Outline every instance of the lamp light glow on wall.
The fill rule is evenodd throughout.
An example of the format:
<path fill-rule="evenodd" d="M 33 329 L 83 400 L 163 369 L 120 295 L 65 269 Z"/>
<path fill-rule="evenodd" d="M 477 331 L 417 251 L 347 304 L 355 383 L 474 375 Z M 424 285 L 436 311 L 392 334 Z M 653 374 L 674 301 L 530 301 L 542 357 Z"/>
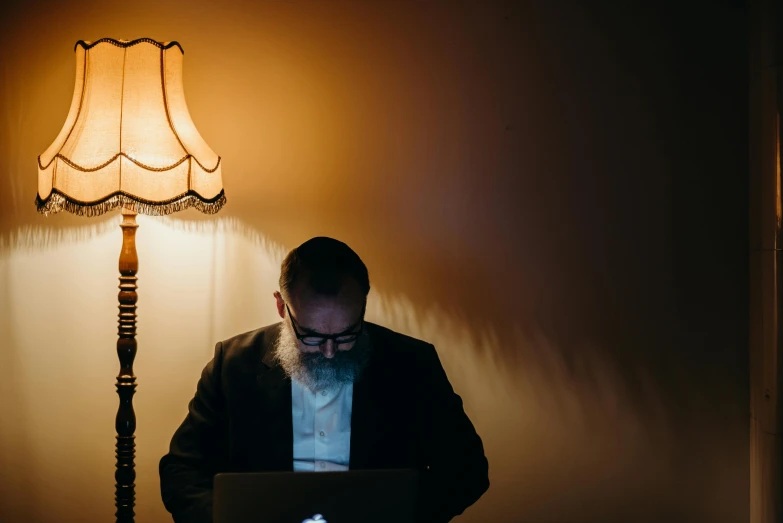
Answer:
<path fill-rule="evenodd" d="M 116 386 L 120 401 L 117 417 L 116 522 L 132 523 L 134 519 L 135 491 L 134 448 L 135 415 L 131 401 L 136 388 L 133 364 L 137 347 L 135 340 L 138 260 L 135 246 L 136 214 L 165 215 L 192 207 L 210 215 L 218 212 L 225 202 L 221 173 L 221 158 L 214 153 L 199 134 L 189 115 L 183 89 L 183 50 L 178 42 L 160 42 L 147 38 L 129 41 L 105 38 L 92 42 L 78 41 L 75 46 L 76 62 L 76 79 L 71 107 L 61 132 L 45 152 L 38 157 L 38 191 L 35 206 L 45 216 L 64 210 L 81 216 L 98 216 L 119 207 L 122 214 L 123 243 L 119 261 L 120 272 L 118 353 L 120 368 Z"/>

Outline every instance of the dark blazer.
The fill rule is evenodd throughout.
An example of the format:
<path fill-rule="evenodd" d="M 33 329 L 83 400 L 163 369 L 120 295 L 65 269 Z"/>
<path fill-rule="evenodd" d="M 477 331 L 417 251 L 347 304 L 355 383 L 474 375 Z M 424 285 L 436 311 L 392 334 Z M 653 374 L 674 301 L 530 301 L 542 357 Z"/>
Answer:
<path fill-rule="evenodd" d="M 415 468 L 421 472 L 417 521 L 431 523 L 447 522 L 473 504 L 489 488 L 488 465 L 481 440 L 463 409 L 460 397 L 454 393 L 432 345 L 370 323 L 365 323 L 373 348 L 365 374 L 354 384 L 349 469 Z M 177 523 L 210 523 L 212 519 L 212 481 L 216 472 L 293 471 L 293 438 L 291 402 L 291 382 L 273 356 L 273 349 L 281 323 L 217 342 L 214 358 L 204 368 L 186 418 L 173 436 L 169 452 L 160 461 L 161 492 L 164 504 Z"/>

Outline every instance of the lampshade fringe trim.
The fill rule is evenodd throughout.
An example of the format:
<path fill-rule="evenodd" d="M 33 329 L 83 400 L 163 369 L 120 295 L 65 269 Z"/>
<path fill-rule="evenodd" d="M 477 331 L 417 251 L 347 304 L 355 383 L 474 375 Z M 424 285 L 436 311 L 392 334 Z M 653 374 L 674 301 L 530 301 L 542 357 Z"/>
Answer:
<path fill-rule="evenodd" d="M 78 40 L 74 46 L 74 52 L 79 45 L 86 50 L 88 50 L 102 43 L 107 43 L 121 48 L 125 48 L 137 45 L 141 43 L 146 43 L 151 44 L 161 49 L 165 50 L 177 46 L 184 55 L 184 51 L 181 45 L 177 41 L 163 42 L 159 42 L 150 38 L 140 38 L 129 41 L 123 41 L 107 37 L 91 42 L 87 42 L 83 40 Z"/>
<path fill-rule="evenodd" d="M 140 199 L 121 192 L 115 193 L 97 202 L 83 202 L 72 199 L 53 189 L 51 193 L 45 200 L 41 200 L 39 195 L 36 196 L 36 205 L 38 212 L 46 216 L 65 210 L 76 215 L 88 217 L 99 216 L 119 207 L 133 208 L 137 213 L 153 216 L 163 216 L 175 213 L 192 207 L 205 214 L 214 214 L 220 211 L 227 200 L 223 189 L 215 198 L 205 199 L 193 190 L 172 199 L 162 202 L 156 202 Z"/>

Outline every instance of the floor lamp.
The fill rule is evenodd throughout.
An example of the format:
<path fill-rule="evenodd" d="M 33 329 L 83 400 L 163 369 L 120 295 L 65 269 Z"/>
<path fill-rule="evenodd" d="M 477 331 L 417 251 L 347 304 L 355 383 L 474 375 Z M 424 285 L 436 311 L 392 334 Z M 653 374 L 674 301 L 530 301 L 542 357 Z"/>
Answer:
<path fill-rule="evenodd" d="M 189 115 L 183 91 L 183 50 L 178 42 L 159 42 L 146 38 L 129 41 L 104 38 L 93 42 L 78 41 L 74 47 L 76 58 L 76 82 L 70 110 L 61 132 L 45 152 L 38 157 L 38 192 L 36 203 L 38 211 L 47 216 L 64 210 L 82 216 L 98 216 L 119 207 L 121 211 L 123 240 L 119 263 L 119 325 L 117 347 L 120 369 L 116 384 L 119 401 L 116 423 L 116 523 L 134 522 L 135 488 L 135 416 L 132 401 L 136 386 L 133 365 L 137 347 L 135 340 L 138 260 L 135 243 L 137 213 L 159 216 L 194 207 L 207 215 L 217 213 L 225 202 L 221 173 L 221 160 L 200 136 Z"/>

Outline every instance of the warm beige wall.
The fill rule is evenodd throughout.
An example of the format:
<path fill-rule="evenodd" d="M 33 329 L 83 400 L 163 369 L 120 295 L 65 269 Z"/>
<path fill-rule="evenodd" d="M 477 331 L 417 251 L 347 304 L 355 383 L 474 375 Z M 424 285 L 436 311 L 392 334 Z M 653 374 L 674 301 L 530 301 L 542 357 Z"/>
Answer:
<path fill-rule="evenodd" d="M 168 521 L 158 495 L 157 466 L 216 341 L 276 320 L 271 298 L 282 253 L 312 235 L 327 234 L 346 240 L 366 259 L 374 283 L 368 318 L 433 342 L 487 447 L 493 488 L 460 521 L 740 521 L 747 516 L 747 458 L 743 266 L 742 185 L 732 178 L 743 161 L 741 134 L 719 131 L 738 123 L 731 113 L 745 101 L 729 81 L 690 100 L 687 96 L 711 83 L 716 70 L 741 71 L 742 60 L 721 55 L 722 65 L 691 73 L 701 48 L 684 36 L 688 14 L 530 5 L 370 2 L 31 2 L 2 8 L 0 134 L 0 522 L 105 522 L 113 513 L 116 299 L 116 262 L 121 238 L 116 214 L 96 221 L 60 215 L 45 219 L 35 214 L 35 158 L 54 138 L 67 113 L 73 81 L 73 43 L 79 39 L 150 37 L 181 42 L 185 50 L 185 86 L 191 113 L 205 140 L 223 157 L 228 206 L 216 219 L 204 219 L 190 212 L 169 219 L 139 218 L 140 281 L 137 416 L 137 521 Z M 731 27 L 733 14 L 724 10 L 715 23 L 697 26 L 707 40 Z"/>

